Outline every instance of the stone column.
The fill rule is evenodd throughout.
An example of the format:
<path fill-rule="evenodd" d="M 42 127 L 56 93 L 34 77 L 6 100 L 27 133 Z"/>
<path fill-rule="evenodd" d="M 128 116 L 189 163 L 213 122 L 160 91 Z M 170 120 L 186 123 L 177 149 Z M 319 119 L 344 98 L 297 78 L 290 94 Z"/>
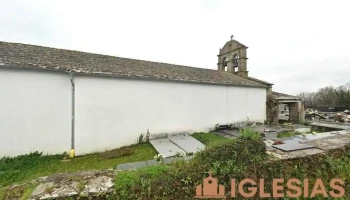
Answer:
<path fill-rule="evenodd" d="M 303 104 L 301 102 L 300 105 L 300 110 L 299 114 L 300 112 L 299 119 L 299 123 L 303 124 L 305 121 L 305 109 Z"/>
<path fill-rule="evenodd" d="M 227 72 L 234 73 L 234 71 L 233 62 L 229 60 L 227 64 Z"/>
<path fill-rule="evenodd" d="M 299 103 L 297 102 L 293 103 L 290 103 L 289 106 L 289 118 L 291 123 L 299 123 Z"/>

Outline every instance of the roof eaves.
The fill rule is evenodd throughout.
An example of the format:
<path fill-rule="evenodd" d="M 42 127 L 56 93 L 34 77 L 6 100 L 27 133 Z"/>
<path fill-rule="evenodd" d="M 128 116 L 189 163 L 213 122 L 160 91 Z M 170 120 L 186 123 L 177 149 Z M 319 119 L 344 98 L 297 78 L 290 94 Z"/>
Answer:
<path fill-rule="evenodd" d="M 234 86 L 241 87 L 262 88 L 266 88 L 266 86 L 259 84 L 254 85 L 245 83 L 243 81 L 241 84 L 227 83 L 218 82 L 210 81 L 206 81 L 183 79 L 170 79 L 165 77 L 159 76 L 160 77 L 148 76 L 139 76 L 127 74 L 114 74 L 110 72 L 96 72 L 98 71 L 90 72 L 78 71 L 74 69 L 68 70 L 58 69 L 50 67 L 42 67 L 40 68 L 32 66 L 25 66 L 15 65 L 17 66 L 11 65 L 12 66 L 8 65 L 1 64 L 0 68 L 9 69 L 20 69 L 27 70 L 42 71 L 58 73 L 72 73 L 78 75 L 91 76 L 95 76 L 104 77 L 129 79 L 131 78 L 137 80 L 163 81 L 172 82 L 179 82 L 197 84 L 213 85 Z"/>

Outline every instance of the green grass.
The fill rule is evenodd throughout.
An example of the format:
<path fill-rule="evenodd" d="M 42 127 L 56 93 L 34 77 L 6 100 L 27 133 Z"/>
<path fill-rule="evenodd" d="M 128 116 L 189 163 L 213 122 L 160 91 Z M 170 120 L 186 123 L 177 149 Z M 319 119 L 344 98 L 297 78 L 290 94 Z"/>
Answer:
<path fill-rule="evenodd" d="M 73 172 L 87 170 L 93 170 L 114 168 L 118 164 L 152 159 L 157 153 L 151 144 L 147 143 L 144 143 L 121 148 L 106 152 L 97 154 L 92 154 L 70 159 L 63 160 L 66 155 L 43 155 L 37 152 L 12 158 L 4 158 L 0 159 L 0 188 L 16 183 L 23 183 L 39 177 L 51 175 L 58 173 L 69 172 Z"/>
<path fill-rule="evenodd" d="M 1 200 L 5 199 L 7 188 L 6 187 L 2 187 L 1 189 L 0 187 L 0 200 Z"/>
<path fill-rule="evenodd" d="M 303 133 L 295 131 L 296 132 L 290 131 L 292 132 L 284 132 L 278 133 L 277 138 L 283 138 L 290 137 L 298 135 L 303 135 L 303 134 Z M 308 132 L 304 133 L 304 136 L 306 134 L 315 134 L 320 133 L 322 132 L 312 131 L 314 132 Z"/>
<path fill-rule="evenodd" d="M 283 138 L 290 137 L 298 135 L 302 135 L 303 134 L 299 132 L 295 132 L 291 131 L 292 132 L 281 132 L 277 134 L 277 138 Z"/>
<path fill-rule="evenodd" d="M 191 136 L 203 143 L 203 144 L 208 146 L 217 144 L 218 143 L 223 143 L 228 142 L 234 140 L 232 139 L 226 138 L 215 134 L 213 133 L 200 132 L 196 132 L 191 135 Z"/>

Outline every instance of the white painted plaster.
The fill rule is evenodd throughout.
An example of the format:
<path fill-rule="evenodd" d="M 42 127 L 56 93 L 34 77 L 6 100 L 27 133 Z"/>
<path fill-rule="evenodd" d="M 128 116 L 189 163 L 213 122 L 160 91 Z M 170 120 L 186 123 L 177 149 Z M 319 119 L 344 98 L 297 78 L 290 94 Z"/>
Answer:
<path fill-rule="evenodd" d="M 36 151 L 52 154 L 62 153 L 70 150 L 71 130 L 70 132 L 71 122 L 71 88 L 68 74 L 58 73 L 51 73 L 34 71 L 10 69 L 0 69 L 0 133 L 1 137 L 0 142 L 0 157 L 21 155 Z"/>
<path fill-rule="evenodd" d="M 208 129 L 214 127 L 216 123 L 225 124 L 237 121 L 246 120 L 246 115 L 249 111 L 251 120 L 263 122 L 266 118 L 266 89 L 262 88 L 254 88 L 218 86 L 197 84 L 179 83 L 152 81 L 147 81 L 98 77 L 79 76 L 75 77 L 76 89 L 76 154 L 78 155 L 111 149 L 135 143 L 137 138 L 142 133 L 146 133 L 148 128 L 152 134 L 169 133 L 187 131 L 191 132 L 200 131 L 208 131 Z"/>

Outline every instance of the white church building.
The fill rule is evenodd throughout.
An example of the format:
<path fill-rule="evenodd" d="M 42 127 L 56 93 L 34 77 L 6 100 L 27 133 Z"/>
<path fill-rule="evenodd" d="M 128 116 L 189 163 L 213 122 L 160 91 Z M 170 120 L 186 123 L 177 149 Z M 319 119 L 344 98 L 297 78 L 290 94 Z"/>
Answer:
<path fill-rule="evenodd" d="M 94 54 L 82 52 L 16 43 L 0 42 L 0 156 L 14 156 L 36 151 L 52 154 L 62 153 L 74 147 L 77 155 L 103 151 L 133 144 L 141 133 L 146 133 L 148 129 L 151 134 L 182 132 L 208 131 L 217 124 L 227 124 L 243 121 L 247 119 L 263 123 L 267 118 L 267 98 L 271 90 L 272 84 L 249 77 L 246 65 L 247 61 L 246 52 L 247 47 L 231 38 L 220 51 L 217 69 L 207 69 Z"/>

